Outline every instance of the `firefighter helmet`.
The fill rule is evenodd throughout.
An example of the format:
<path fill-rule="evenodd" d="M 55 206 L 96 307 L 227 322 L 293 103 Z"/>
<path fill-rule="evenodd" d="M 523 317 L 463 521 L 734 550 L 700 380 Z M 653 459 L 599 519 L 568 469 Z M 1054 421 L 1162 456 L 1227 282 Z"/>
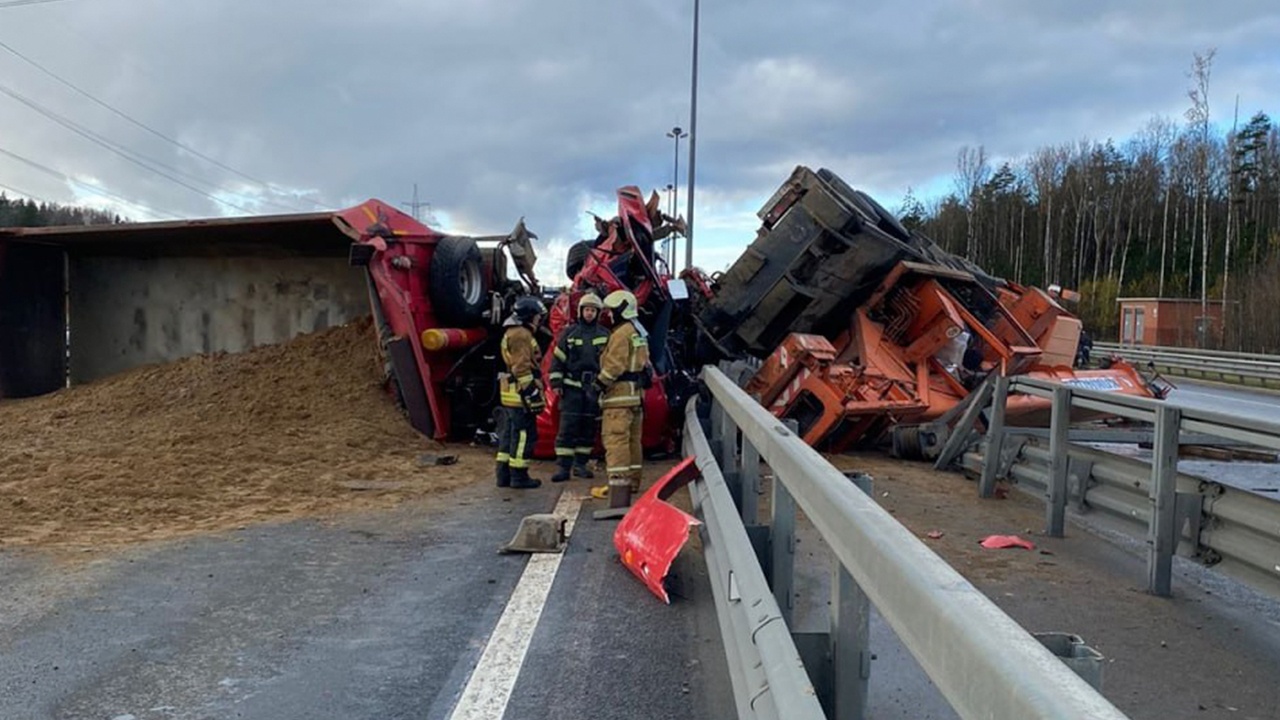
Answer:
<path fill-rule="evenodd" d="M 604 300 L 604 306 L 614 312 L 616 316 L 629 320 L 638 318 L 637 300 L 634 294 L 626 290 L 615 290 L 608 295 Z"/>
<path fill-rule="evenodd" d="M 583 308 L 595 308 L 599 313 L 603 308 L 603 304 L 599 297 L 594 293 L 588 292 L 579 299 L 577 307 L 577 311 L 579 318 L 581 318 Z"/>
<path fill-rule="evenodd" d="M 514 316 L 522 322 L 526 323 L 531 321 L 536 317 L 545 314 L 545 307 L 538 299 L 531 296 L 525 296 L 516 301 L 513 311 Z"/>

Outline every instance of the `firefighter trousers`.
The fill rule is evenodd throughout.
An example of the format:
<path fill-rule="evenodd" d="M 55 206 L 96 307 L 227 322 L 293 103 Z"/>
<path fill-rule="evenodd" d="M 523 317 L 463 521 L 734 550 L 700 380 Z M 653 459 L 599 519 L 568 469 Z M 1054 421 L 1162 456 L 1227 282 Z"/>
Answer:
<path fill-rule="evenodd" d="M 529 468 L 535 444 L 537 440 L 536 413 L 526 409 L 503 407 L 498 425 L 498 443 L 497 462 L 509 464 L 510 468 L 516 470 Z"/>
<path fill-rule="evenodd" d="M 567 458 L 577 458 L 578 464 L 585 464 L 594 449 L 597 431 L 598 405 L 584 389 L 565 386 L 561 392 L 559 402 L 559 425 L 555 445 L 555 451 L 558 461 L 567 462 Z"/>
<path fill-rule="evenodd" d="M 607 473 L 610 478 L 626 478 L 630 480 L 633 490 L 637 489 L 641 478 L 642 462 L 641 436 L 643 413 L 641 406 L 632 407 L 612 407 L 603 409 L 602 436 L 606 454 Z"/>

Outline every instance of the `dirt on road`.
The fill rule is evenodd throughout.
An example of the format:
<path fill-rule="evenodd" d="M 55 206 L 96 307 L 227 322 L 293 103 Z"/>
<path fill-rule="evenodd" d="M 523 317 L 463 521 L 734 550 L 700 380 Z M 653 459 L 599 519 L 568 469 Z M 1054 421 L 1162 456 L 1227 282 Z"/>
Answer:
<path fill-rule="evenodd" d="M 930 464 L 895 460 L 872 452 L 829 457 L 838 468 L 872 474 L 876 501 L 1024 627 L 1034 631 L 1074 632 L 1106 656 L 1104 694 L 1133 719 L 1182 718 L 1261 720 L 1280 717 L 1280 619 L 1274 602 L 1228 592 L 1229 582 L 1218 588 L 1204 587 L 1178 572 L 1172 598 L 1159 598 L 1145 592 L 1146 572 L 1144 558 L 1096 536 L 1073 523 L 1068 525 L 1065 538 L 1046 537 L 1044 502 L 1015 488 L 1002 499 L 979 499 L 975 483 L 956 473 L 934 471 Z M 1035 549 L 984 549 L 978 542 L 992 534 L 1019 536 L 1035 544 Z"/>
<path fill-rule="evenodd" d="M 426 496 L 492 475 L 489 449 L 452 446 L 446 452 L 459 456 L 456 465 L 421 466 L 419 455 L 443 449 L 413 431 L 382 389 L 371 322 L 367 319 L 241 354 L 217 353 L 146 367 L 37 398 L 0 402 L 0 545 L 91 546 L 163 538 L 242 525 L 249 522 L 391 503 Z"/>

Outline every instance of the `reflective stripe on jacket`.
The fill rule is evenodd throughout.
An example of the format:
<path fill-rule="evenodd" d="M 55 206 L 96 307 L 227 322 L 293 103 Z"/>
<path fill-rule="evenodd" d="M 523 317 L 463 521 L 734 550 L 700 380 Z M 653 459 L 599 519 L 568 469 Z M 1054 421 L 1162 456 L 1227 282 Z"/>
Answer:
<path fill-rule="evenodd" d="M 555 346 L 548 380 L 553 385 L 561 383 L 569 387 L 582 387 L 584 378 L 588 374 L 598 374 L 600 367 L 600 356 L 609 336 L 608 330 L 595 323 L 577 322 L 564 330 Z"/>
<path fill-rule="evenodd" d="M 634 320 L 618 324 L 611 332 L 601 358 L 601 365 L 598 383 L 605 389 L 600 403 L 601 407 L 628 407 L 641 405 L 643 392 L 639 381 L 649 361 L 649 351 L 646 334 L 636 326 Z"/>
<path fill-rule="evenodd" d="M 508 327 L 501 341 L 501 355 L 508 372 L 500 376 L 500 402 L 504 407 L 515 408 L 526 408 L 520 393 L 531 383 L 536 382 L 535 373 L 541 360 L 540 348 L 530 329 L 522 325 Z M 544 403 L 540 398 L 536 403 L 530 405 L 527 409 L 540 410 Z"/>

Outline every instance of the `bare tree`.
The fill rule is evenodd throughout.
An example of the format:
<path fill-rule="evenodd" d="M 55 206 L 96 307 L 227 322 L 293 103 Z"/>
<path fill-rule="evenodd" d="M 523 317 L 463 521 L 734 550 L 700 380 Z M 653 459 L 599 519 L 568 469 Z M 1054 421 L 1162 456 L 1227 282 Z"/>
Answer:
<path fill-rule="evenodd" d="M 975 262 L 980 260 L 976 238 L 976 229 L 979 192 L 991 172 L 984 146 L 980 145 L 975 148 L 968 146 L 962 147 L 957 156 L 957 172 L 955 183 L 958 197 L 966 212 L 966 238 L 964 256 Z"/>

